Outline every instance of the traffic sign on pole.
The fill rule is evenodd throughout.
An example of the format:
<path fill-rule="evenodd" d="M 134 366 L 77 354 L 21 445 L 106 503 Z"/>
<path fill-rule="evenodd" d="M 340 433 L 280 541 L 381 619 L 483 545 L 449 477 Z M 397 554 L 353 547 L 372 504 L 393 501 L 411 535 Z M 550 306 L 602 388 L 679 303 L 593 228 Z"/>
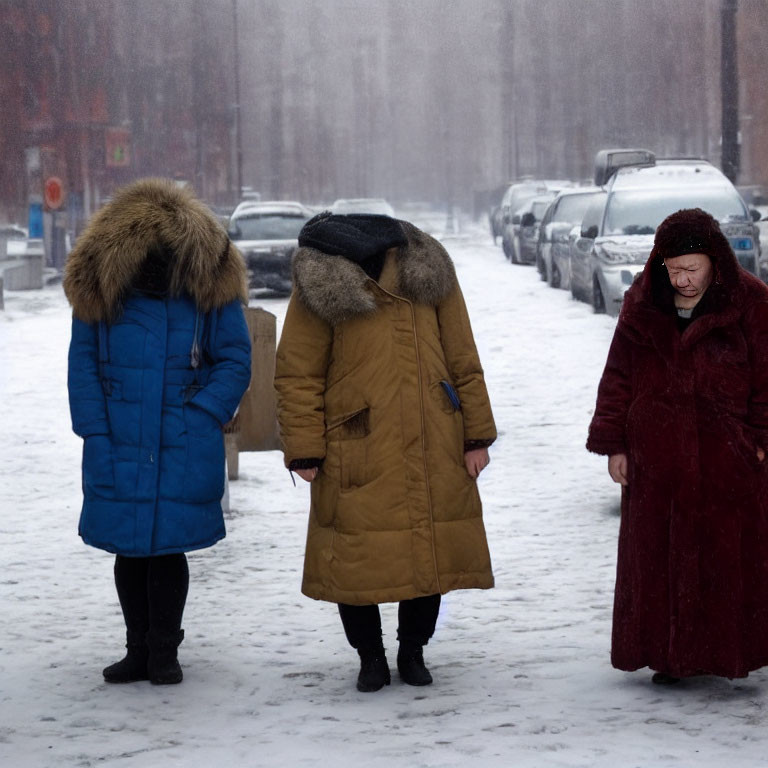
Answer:
<path fill-rule="evenodd" d="M 62 181 L 57 177 L 53 176 L 47 178 L 44 183 L 44 200 L 46 207 L 50 210 L 58 210 L 63 205 L 64 199 L 64 193 Z"/>

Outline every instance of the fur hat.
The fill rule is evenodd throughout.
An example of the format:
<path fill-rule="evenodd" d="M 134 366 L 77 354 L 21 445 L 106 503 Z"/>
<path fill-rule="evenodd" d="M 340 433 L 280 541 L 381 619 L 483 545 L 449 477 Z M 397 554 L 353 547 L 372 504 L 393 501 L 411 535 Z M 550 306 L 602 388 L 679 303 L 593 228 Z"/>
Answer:
<path fill-rule="evenodd" d="M 680 210 L 667 217 L 657 228 L 654 246 L 664 259 L 694 253 L 702 253 L 707 255 L 716 262 L 723 250 L 727 252 L 730 248 L 728 241 L 723 234 L 717 221 L 707 212 L 699 208 Z"/>

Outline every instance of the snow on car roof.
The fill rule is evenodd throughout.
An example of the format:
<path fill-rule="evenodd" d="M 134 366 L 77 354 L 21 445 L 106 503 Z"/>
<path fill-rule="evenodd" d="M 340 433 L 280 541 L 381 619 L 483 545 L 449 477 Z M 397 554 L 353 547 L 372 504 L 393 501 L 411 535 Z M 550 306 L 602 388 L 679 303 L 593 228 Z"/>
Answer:
<path fill-rule="evenodd" d="M 631 166 L 620 168 L 613 177 L 612 190 L 623 189 L 641 189 L 654 187 L 676 187 L 689 184 L 722 186 L 727 187 L 731 186 L 730 182 L 721 171 L 709 163 L 704 161 L 681 160 L 667 161 L 659 160 L 655 166 Z"/>
<path fill-rule="evenodd" d="M 236 211 L 232 214 L 232 218 L 241 218 L 251 216 L 273 215 L 276 214 L 302 216 L 312 217 L 312 211 L 308 209 L 303 205 L 299 203 L 284 202 L 275 202 L 271 203 L 254 203 L 245 205 L 241 204 Z"/>

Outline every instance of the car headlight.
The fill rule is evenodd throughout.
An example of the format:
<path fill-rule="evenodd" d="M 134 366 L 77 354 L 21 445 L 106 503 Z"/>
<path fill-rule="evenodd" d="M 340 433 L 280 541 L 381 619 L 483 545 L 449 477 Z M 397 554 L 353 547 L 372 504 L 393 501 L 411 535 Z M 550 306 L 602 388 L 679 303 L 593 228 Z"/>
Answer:
<path fill-rule="evenodd" d="M 598 258 L 605 263 L 615 265 L 625 263 L 632 263 L 636 261 L 636 257 L 633 252 L 625 250 L 615 250 L 605 245 L 595 245 L 595 253 Z"/>

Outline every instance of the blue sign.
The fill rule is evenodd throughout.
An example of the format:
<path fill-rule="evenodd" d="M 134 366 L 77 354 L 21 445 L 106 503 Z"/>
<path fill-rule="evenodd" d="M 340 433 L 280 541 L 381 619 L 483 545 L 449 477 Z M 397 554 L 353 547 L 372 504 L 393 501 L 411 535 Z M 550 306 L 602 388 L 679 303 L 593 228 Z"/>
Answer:
<path fill-rule="evenodd" d="M 29 204 L 29 217 L 28 219 L 29 239 L 43 239 L 43 205 L 39 202 L 33 202 Z"/>

